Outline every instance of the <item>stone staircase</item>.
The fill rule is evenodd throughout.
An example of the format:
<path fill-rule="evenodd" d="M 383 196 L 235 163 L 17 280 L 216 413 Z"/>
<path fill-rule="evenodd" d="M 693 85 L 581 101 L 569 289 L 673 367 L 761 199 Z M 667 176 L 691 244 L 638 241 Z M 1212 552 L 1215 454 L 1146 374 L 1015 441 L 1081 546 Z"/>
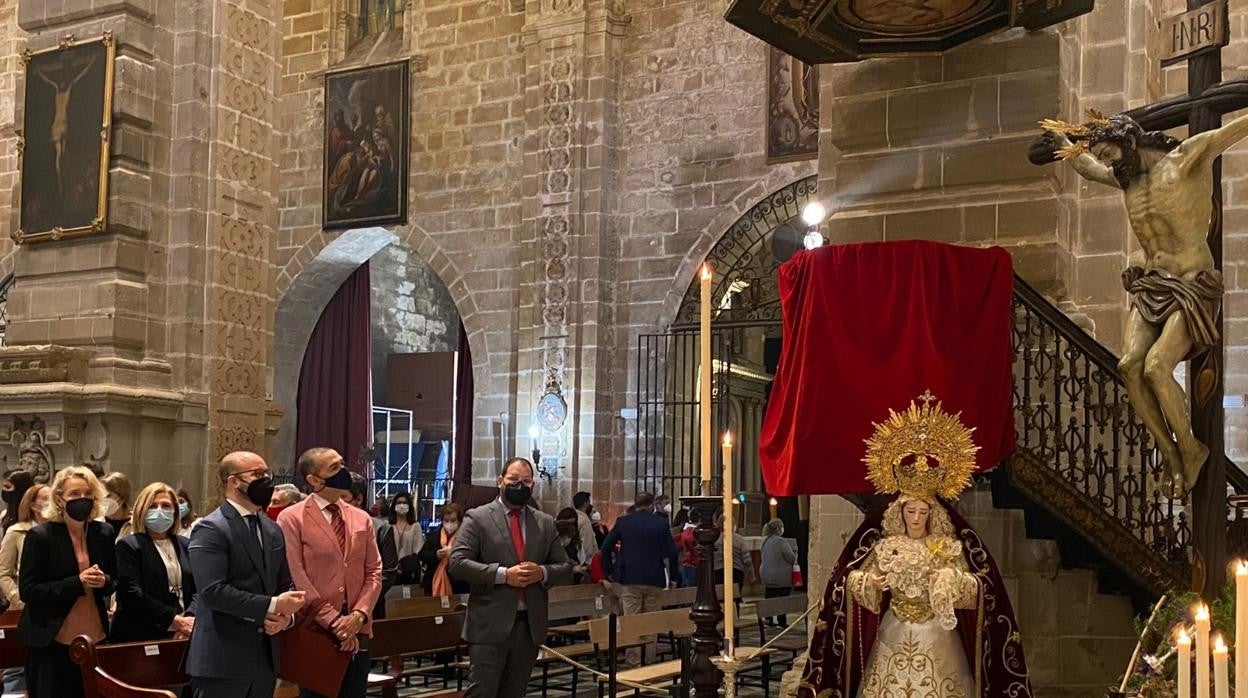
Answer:
<path fill-rule="evenodd" d="M 1095 569 L 1064 567 L 1058 541 L 1032 538 L 1024 511 L 997 506 L 992 489 L 981 483 L 963 494 L 956 506 L 981 535 L 999 565 L 1019 623 L 1034 693 L 1039 698 L 1104 698 L 1108 686 L 1119 678 L 1130 658 L 1135 642 L 1132 599 L 1126 594 L 1101 592 L 1102 584 Z"/>

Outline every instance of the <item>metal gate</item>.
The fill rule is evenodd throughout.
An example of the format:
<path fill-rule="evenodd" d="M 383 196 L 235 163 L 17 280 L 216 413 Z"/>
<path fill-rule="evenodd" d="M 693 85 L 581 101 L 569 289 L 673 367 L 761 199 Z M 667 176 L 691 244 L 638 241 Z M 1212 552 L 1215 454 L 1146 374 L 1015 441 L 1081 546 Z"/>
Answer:
<path fill-rule="evenodd" d="M 636 490 L 668 494 L 674 498 L 701 495 L 699 404 L 699 331 L 695 328 L 675 328 L 669 333 L 639 335 L 637 402 Z M 733 333 L 720 329 L 712 329 L 712 428 L 714 443 L 709 445 L 712 452 L 712 492 L 722 492 L 722 458 L 719 437 L 728 426 L 729 415 L 725 406 L 730 404 L 730 380 Z M 739 473 L 734 469 L 734 482 L 740 482 Z"/>

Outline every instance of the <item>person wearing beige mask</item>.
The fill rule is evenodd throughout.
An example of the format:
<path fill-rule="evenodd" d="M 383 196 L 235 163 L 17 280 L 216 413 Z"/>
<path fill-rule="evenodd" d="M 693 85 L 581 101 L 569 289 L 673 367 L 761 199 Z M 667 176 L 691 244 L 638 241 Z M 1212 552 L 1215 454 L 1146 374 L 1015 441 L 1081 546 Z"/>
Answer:
<path fill-rule="evenodd" d="M 101 509 L 104 520 L 112 526 L 115 538 L 119 539 L 132 533 L 130 504 L 132 491 L 131 483 L 124 473 L 117 471 L 113 471 L 104 476 L 100 480 L 106 491 L 107 496 L 101 503 Z"/>

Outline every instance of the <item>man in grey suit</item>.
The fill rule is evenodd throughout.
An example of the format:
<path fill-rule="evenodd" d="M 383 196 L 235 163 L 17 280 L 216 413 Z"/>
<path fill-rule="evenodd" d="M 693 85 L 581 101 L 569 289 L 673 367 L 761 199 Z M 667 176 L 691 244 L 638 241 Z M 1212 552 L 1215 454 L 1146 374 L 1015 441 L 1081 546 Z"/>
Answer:
<path fill-rule="evenodd" d="M 234 452 L 222 458 L 218 473 L 227 500 L 217 509 L 200 520 L 191 533 L 189 559 L 198 590 L 196 620 L 186 657 L 186 671 L 192 678 L 193 698 L 272 698 L 279 661 L 276 634 L 292 625 L 294 613 L 304 604 L 304 591 L 294 591 L 286 555 L 283 531 L 264 514 L 275 485 L 264 460 L 252 452 Z"/>
<path fill-rule="evenodd" d="M 544 642 L 548 626 L 547 589 L 554 585 L 571 583 L 573 566 L 559 542 L 553 517 L 527 506 L 531 496 L 534 477 L 533 465 L 524 458 L 511 458 L 498 481 L 500 496 L 495 501 L 468 511 L 451 550 L 448 574 L 470 584 L 470 597 L 463 637 L 470 645 L 470 657 L 468 698 L 519 698 L 524 696 L 540 643 Z"/>

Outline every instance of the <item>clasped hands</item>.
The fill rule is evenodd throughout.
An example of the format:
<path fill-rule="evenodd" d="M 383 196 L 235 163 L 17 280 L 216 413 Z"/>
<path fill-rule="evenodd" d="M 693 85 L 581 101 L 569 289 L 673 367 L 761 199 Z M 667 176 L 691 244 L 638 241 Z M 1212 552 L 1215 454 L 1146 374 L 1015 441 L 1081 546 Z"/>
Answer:
<path fill-rule="evenodd" d="M 535 583 L 541 582 L 543 578 L 543 572 L 541 567 L 536 563 L 529 561 L 524 561 L 514 566 L 508 567 L 505 572 L 506 576 L 506 584 L 509 586 L 522 589 Z"/>
<path fill-rule="evenodd" d="M 338 641 L 340 651 L 348 653 L 356 653 L 359 649 L 358 635 L 366 621 L 365 616 L 358 611 L 353 611 L 345 615 L 340 615 L 331 625 L 330 629 Z"/>
<path fill-rule="evenodd" d="M 99 589 L 105 586 L 108 577 L 102 571 L 97 564 L 93 564 L 78 575 L 81 582 L 86 589 Z"/>
<path fill-rule="evenodd" d="M 306 592 L 300 591 L 286 591 L 276 597 L 275 609 L 274 613 L 267 613 L 264 622 L 264 630 L 267 635 L 275 635 L 288 627 L 291 617 L 306 603 Z"/>

